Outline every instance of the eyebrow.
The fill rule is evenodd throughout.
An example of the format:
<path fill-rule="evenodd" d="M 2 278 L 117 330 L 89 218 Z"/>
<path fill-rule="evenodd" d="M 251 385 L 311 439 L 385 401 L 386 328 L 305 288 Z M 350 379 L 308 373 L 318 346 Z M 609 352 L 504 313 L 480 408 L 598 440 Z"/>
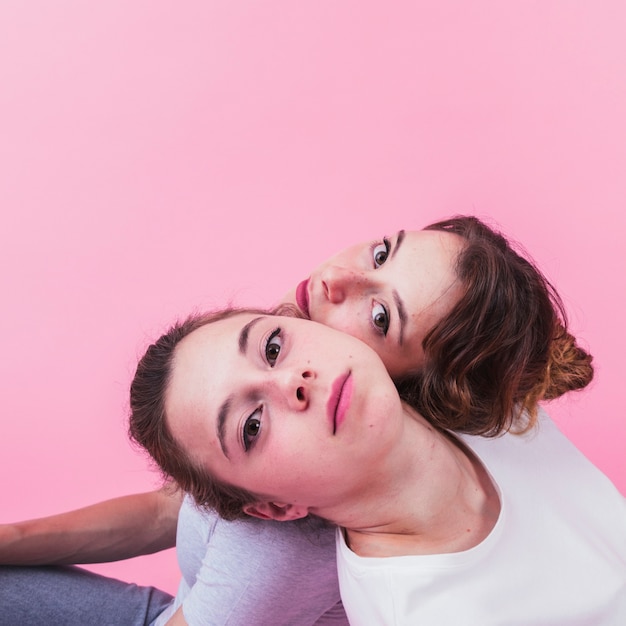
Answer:
<path fill-rule="evenodd" d="M 404 239 L 406 234 L 405 230 L 400 230 L 397 234 L 397 239 L 394 248 L 391 253 L 391 258 L 393 258 L 397 253 Z"/>
<path fill-rule="evenodd" d="M 396 289 L 393 293 L 399 319 L 400 325 L 398 340 L 399 345 L 402 346 L 404 337 L 404 332 L 407 319 L 406 309 L 402 300 Z M 405 238 L 406 232 L 404 229 L 398 231 L 395 246 L 391 253 L 391 260 L 396 255 Z"/>
<path fill-rule="evenodd" d="M 225 456 L 230 459 L 226 441 L 227 421 L 234 397 L 231 395 L 222 403 L 218 411 L 216 427 L 218 439 L 221 448 Z M 239 334 L 238 341 L 238 345 L 239 351 L 242 355 L 246 356 L 248 348 L 249 336 L 252 327 L 264 317 L 262 316 L 254 318 L 243 326 Z"/>
<path fill-rule="evenodd" d="M 226 423 L 232 401 L 232 397 L 229 397 L 221 406 L 218 412 L 217 427 L 217 433 L 220 446 L 225 456 L 230 459 L 226 442 Z"/>
<path fill-rule="evenodd" d="M 400 325 L 398 341 L 399 345 L 402 346 L 404 337 L 404 333 L 407 317 L 406 309 L 402 300 L 396 289 L 393 292 L 395 302 L 397 309 Z"/>
<path fill-rule="evenodd" d="M 263 316 L 260 316 L 253 319 L 244 325 L 240 333 L 238 342 L 239 346 L 239 350 L 241 354 L 245 356 L 248 348 L 248 344 L 249 334 L 253 326 L 261 320 Z"/>

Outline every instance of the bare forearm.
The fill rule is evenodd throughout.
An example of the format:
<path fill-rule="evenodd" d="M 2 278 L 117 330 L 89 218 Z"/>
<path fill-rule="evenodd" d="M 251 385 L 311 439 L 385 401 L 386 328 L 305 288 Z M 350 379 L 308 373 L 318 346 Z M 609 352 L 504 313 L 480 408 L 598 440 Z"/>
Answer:
<path fill-rule="evenodd" d="M 165 626 L 187 626 L 187 622 L 185 618 L 182 609 L 182 605 L 170 618 Z"/>
<path fill-rule="evenodd" d="M 130 495 L 106 501 L 73 511 L 44 518 L 0 525 L 0 564 L 28 565 L 83 563 L 92 563 L 118 560 L 155 552 L 174 546 L 178 511 L 181 503 L 181 495 L 171 490 L 162 489 L 154 492 Z"/>

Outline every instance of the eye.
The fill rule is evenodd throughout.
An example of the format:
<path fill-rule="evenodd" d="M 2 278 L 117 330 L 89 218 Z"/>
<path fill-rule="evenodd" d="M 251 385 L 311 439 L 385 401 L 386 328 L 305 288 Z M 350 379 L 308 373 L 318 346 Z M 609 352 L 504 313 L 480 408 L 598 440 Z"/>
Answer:
<path fill-rule="evenodd" d="M 372 253 L 375 268 L 377 269 L 386 262 L 390 249 L 390 245 L 388 239 L 384 238 L 382 243 L 378 244 L 373 248 Z"/>
<path fill-rule="evenodd" d="M 280 353 L 282 345 L 282 339 L 280 335 L 281 329 L 277 327 L 268 337 L 265 346 L 265 357 L 270 366 L 273 367 Z"/>
<path fill-rule="evenodd" d="M 386 309 L 382 304 L 376 303 L 372 308 L 372 322 L 377 331 L 382 333 L 385 337 L 389 329 L 389 317 L 388 313 Z"/>
<path fill-rule="evenodd" d="M 261 409 L 259 408 L 254 411 L 244 422 L 242 430 L 242 440 L 244 448 L 246 452 L 256 443 L 256 439 L 260 432 L 261 428 Z"/>

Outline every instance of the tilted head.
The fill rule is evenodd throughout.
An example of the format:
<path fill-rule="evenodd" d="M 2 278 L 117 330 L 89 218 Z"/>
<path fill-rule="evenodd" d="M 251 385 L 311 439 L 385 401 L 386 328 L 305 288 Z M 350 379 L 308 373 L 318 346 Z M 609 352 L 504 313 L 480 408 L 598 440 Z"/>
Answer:
<path fill-rule="evenodd" d="M 351 246 L 320 265 L 291 295 L 301 312 L 312 319 L 358 337 L 375 349 L 400 387 L 404 398 L 430 420 L 446 428 L 477 434 L 495 435 L 510 427 L 525 409 L 530 413 L 529 427 L 539 400 L 554 398 L 570 390 L 585 387 L 592 378 L 591 358 L 566 330 L 566 316 L 559 296 L 546 278 L 507 238 L 473 216 L 460 216 L 432 224 L 421 231 L 401 231 L 393 236 Z"/>
<path fill-rule="evenodd" d="M 442 231 L 402 231 L 392 236 L 351 246 L 318 266 L 305 281 L 299 284 L 292 296 L 299 309 L 306 317 L 357 337 L 372 347 L 380 356 L 393 379 L 422 367 L 424 356 L 422 344 L 425 336 L 432 326 L 449 312 L 462 293 L 455 271 L 456 260 L 463 247 L 463 241 L 459 236 Z"/>
<path fill-rule="evenodd" d="M 176 326 L 151 346 L 140 362 L 131 389 L 130 435 L 150 453 L 165 474 L 175 479 L 184 490 L 192 493 L 198 502 L 216 508 L 221 515 L 228 518 L 247 513 L 263 517 L 293 519 L 332 509 L 367 489 L 383 463 L 388 462 L 395 442 L 402 439 L 402 405 L 397 391 L 377 354 L 360 340 L 308 320 L 245 312 L 231 312 L 214 317 L 194 317 Z"/>

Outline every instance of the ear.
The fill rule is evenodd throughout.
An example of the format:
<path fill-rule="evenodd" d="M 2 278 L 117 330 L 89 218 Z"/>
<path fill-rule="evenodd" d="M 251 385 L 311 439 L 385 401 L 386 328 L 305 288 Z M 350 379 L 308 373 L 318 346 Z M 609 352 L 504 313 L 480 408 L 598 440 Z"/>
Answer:
<path fill-rule="evenodd" d="M 309 512 L 307 507 L 284 503 L 268 502 L 256 502 L 250 504 L 244 505 L 243 510 L 247 515 L 265 520 L 286 521 L 290 521 L 303 518 L 307 516 Z"/>

